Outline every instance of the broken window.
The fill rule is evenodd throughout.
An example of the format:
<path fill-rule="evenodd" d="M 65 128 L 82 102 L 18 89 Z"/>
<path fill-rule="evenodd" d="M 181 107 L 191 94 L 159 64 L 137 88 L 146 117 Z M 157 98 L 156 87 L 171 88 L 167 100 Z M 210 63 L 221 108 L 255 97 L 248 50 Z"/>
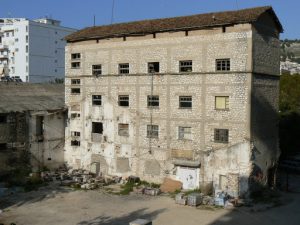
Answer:
<path fill-rule="evenodd" d="M 228 143 L 228 139 L 229 131 L 228 129 L 214 129 L 214 140 L 215 142 L 224 143 Z"/>
<path fill-rule="evenodd" d="M 7 143 L 0 143 L 0 151 L 3 150 L 7 150 Z"/>
<path fill-rule="evenodd" d="M 7 123 L 7 114 L 0 114 L 0 123 Z"/>
<path fill-rule="evenodd" d="M 129 96 L 127 95 L 119 95 L 119 106 L 121 106 L 128 107 L 129 105 Z"/>
<path fill-rule="evenodd" d="M 104 134 L 103 133 L 103 124 L 100 122 L 92 122 L 92 133 Z"/>
<path fill-rule="evenodd" d="M 230 59 L 216 59 L 216 71 L 230 71 Z"/>
<path fill-rule="evenodd" d="M 187 60 L 185 61 L 179 61 L 179 72 L 192 72 L 192 60 Z"/>
<path fill-rule="evenodd" d="M 129 124 L 120 124 L 122 123 L 118 124 L 118 135 L 121 136 L 129 136 Z"/>
<path fill-rule="evenodd" d="M 76 140 L 71 140 L 71 146 L 80 146 L 80 141 Z"/>
<path fill-rule="evenodd" d="M 80 83 L 80 79 L 71 79 L 71 84 L 74 85 L 79 85 Z"/>
<path fill-rule="evenodd" d="M 79 53 L 72 53 L 71 56 L 72 61 L 73 60 L 77 60 L 81 58 L 81 54 Z"/>
<path fill-rule="evenodd" d="M 159 107 L 159 96 L 155 95 L 149 95 L 147 98 L 147 103 L 148 107 Z"/>
<path fill-rule="evenodd" d="M 121 63 L 123 64 L 119 64 L 119 74 L 129 74 L 129 63 Z"/>
<path fill-rule="evenodd" d="M 44 132 L 44 117 L 42 116 L 36 116 L 36 136 L 42 136 Z"/>
<path fill-rule="evenodd" d="M 71 94 L 80 94 L 80 88 L 71 88 Z"/>
<path fill-rule="evenodd" d="M 159 66 L 159 62 L 149 62 L 148 65 L 148 73 L 159 73 L 160 69 Z"/>
<path fill-rule="evenodd" d="M 96 65 L 92 65 L 92 73 L 94 76 L 98 76 L 102 74 L 102 65 L 100 64 Z"/>
<path fill-rule="evenodd" d="M 71 119 L 81 118 L 80 117 L 80 113 L 71 113 Z"/>
<path fill-rule="evenodd" d="M 92 105 L 96 105 L 101 106 L 102 104 L 102 96 L 100 95 L 92 95 Z"/>
<path fill-rule="evenodd" d="M 191 127 L 183 127 L 179 126 L 178 133 L 178 139 L 185 139 L 190 140 L 192 139 L 191 134 Z"/>
<path fill-rule="evenodd" d="M 71 134 L 72 137 L 80 137 L 80 132 L 76 131 L 72 131 Z"/>
<path fill-rule="evenodd" d="M 150 138 L 158 138 L 159 132 L 159 126 L 157 125 L 147 125 L 147 137 Z"/>
<path fill-rule="evenodd" d="M 74 69 L 80 68 L 80 62 L 72 62 L 71 64 L 71 68 Z"/>
<path fill-rule="evenodd" d="M 229 108 L 229 96 L 215 96 L 215 109 L 220 110 L 228 110 Z"/>
<path fill-rule="evenodd" d="M 179 108 L 192 108 L 192 96 L 179 96 Z"/>

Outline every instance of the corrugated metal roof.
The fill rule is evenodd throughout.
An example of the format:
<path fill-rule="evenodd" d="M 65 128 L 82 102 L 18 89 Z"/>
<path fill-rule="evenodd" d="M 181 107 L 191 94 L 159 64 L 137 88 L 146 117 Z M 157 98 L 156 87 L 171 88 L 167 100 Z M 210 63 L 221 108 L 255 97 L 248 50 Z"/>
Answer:
<path fill-rule="evenodd" d="M 268 12 L 273 17 L 280 33 L 284 30 L 271 6 L 267 6 L 261 7 L 251 8 L 233 11 L 216 12 L 210 13 L 187 16 L 168 18 L 148 20 L 139 21 L 109 25 L 102 26 L 90 27 L 80 30 L 65 37 L 68 42 L 73 42 L 94 39 L 101 39 L 115 37 L 120 37 L 128 35 L 143 35 L 151 33 L 181 30 L 198 29 L 209 27 L 213 27 L 225 25 L 229 25 L 243 23 L 252 23 L 258 20 L 259 17 L 264 13 Z"/>
<path fill-rule="evenodd" d="M 64 109 L 64 84 L 40 84 L 18 83 L 0 83 L 0 113 L 11 112 L 36 111 Z"/>

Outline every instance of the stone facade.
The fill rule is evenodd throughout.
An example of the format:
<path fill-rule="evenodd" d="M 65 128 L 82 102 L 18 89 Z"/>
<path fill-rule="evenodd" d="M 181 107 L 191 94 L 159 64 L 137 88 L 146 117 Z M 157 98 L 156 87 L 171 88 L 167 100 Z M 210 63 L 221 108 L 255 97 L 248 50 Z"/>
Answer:
<path fill-rule="evenodd" d="M 65 97 L 69 112 L 69 122 L 66 130 L 65 159 L 70 166 L 90 169 L 95 160 L 100 164 L 100 173 L 123 176 L 135 175 L 152 182 L 161 182 L 166 176 L 183 181 L 191 177 L 191 188 L 210 186 L 220 188 L 220 176 L 224 176 L 231 180 L 239 179 L 238 184 L 230 184 L 231 192 L 240 195 L 248 191 L 248 179 L 253 167 L 252 153 L 254 132 L 252 119 L 253 87 L 256 81 L 253 67 L 261 74 L 265 65 L 266 83 L 270 75 L 277 75 L 277 57 L 271 67 L 262 61 L 255 61 L 254 51 L 259 34 L 253 24 L 236 24 L 225 28 L 220 27 L 198 30 L 159 33 L 145 36 L 81 41 L 68 44 L 66 48 L 66 80 Z M 103 122 L 103 131 L 100 142 L 92 141 L 92 122 Z M 227 143 L 216 143 L 214 129 L 228 129 L 229 135 Z M 225 110 L 217 110 L 215 100 L 216 96 L 229 96 L 229 108 Z M 230 59 L 230 71 L 216 71 L 216 59 Z M 184 73 L 178 71 L 180 60 L 192 60 L 192 71 Z M 179 96 L 192 96 L 192 107 L 187 109 L 179 107 Z M 159 125 L 158 138 L 147 138 L 147 125 Z M 149 95 L 159 95 L 159 107 L 149 108 L 146 101 Z M 180 127 L 191 127 L 190 140 L 180 139 L 178 134 Z M 148 74 L 147 62 L 159 62 L 159 73 Z M 129 107 L 118 106 L 118 95 L 129 95 Z M 118 127 L 120 123 L 129 125 L 128 136 L 118 136 Z M 129 74 L 125 75 L 118 74 L 119 63 L 129 63 Z M 80 67 L 75 69 L 70 67 L 73 60 L 70 55 L 75 53 L 80 53 L 80 59 L 74 60 L 80 63 Z M 102 64 L 102 76 L 92 76 L 92 65 Z M 92 105 L 92 95 L 102 95 L 102 105 Z M 271 149 L 261 149 L 271 152 L 264 157 L 275 159 L 279 148 Z M 273 56 L 272 51 L 257 51 L 255 53 L 263 58 L 265 53 Z M 270 87 L 276 94 L 278 79 L 270 79 L 270 83 L 275 81 L 275 86 Z M 71 140 L 80 140 L 80 146 L 71 146 Z M 260 41 L 259 45 L 269 49 L 270 43 Z M 80 93 L 71 93 L 71 88 L 80 88 Z M 80 132 L 80 137 L 71 137 L 74 131 Z M 272 143 L 278 139 L 275 134 L 274 139 L 269 139 Z M 264 92 L 266 98 L 270 98 L 269 92 Z M 79 79 L 76 84 L 71 84 L 74 79 Z M 278 101 L 278 96 L 272 96 L 274 101 Z M 239 178 L 232 178 L 234 173 Z M 75 119 L 72 115 L 79 115 Z"/>

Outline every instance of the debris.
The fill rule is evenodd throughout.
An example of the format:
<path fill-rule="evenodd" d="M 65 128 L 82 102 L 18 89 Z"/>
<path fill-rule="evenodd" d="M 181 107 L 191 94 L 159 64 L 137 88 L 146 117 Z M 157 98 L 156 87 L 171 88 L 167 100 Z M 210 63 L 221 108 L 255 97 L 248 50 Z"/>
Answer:
<path fill-rule="evenodd" d="M 188 195 L 187 200 L 187 205 L 196 207 L 197 206 L 201 204 L 202 204 L 203 194 L 201 193 L 192 193 Z"/>
<path fill-rule="evenodd" d="M 182 182 L 170 179 L 171 178 L 165 178 L 164 181 L 161 186 L 160 189 L 163 192 L 175 192 L 177 190 L 181 190 L 182 186 Z"/>
<path fill-rule="evenodd" d="M 187 204 L 187 196 L 184 195 L 184 193 L 178 193 L 175 197 L 175 202 L 176 204 L 185 205 Z"/>
<path fill-rule="evenodd" d="M 143 192 L 146 196 L 147 195 L 155 196 L 160 194 L 160 189 L 158 188 L 144 188 Z"/>
<path fill-rule="evenodd" d="M 203 196 L 202 203 L 204 205 L 214 205 L 214 201 L 213 197 L 209 196 Z"/>

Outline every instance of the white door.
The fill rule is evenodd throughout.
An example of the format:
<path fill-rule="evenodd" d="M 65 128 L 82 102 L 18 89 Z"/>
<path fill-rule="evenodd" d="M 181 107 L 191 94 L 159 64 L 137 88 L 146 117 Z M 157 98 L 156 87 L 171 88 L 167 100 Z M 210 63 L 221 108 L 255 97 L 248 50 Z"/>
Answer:
<path fill-rule="evenodd" d="M 183 183 L 183 189 L 195 189 L 198 187 L 197 182 L 198 184 L 197 174 L 197 170 L 196 168 L 182 167 L 177 167 L 177 179 Z"/>

